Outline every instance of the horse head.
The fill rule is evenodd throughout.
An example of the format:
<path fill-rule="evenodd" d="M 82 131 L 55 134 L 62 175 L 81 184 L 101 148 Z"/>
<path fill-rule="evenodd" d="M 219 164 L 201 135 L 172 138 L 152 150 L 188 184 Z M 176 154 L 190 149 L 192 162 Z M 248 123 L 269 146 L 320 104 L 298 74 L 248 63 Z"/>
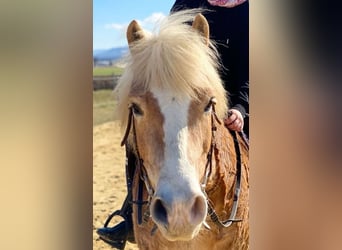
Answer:
<path fill-rule="evenodd" d="M 218 73 L 217 54 L 209 39 L 209 26 L 203 15 L 197 14 L 191 27 L 187 24 L 189 17 L 193 18 L 194 14 L 187 12 L 186 16 L 181 12 L 171 16 L 161 27 L 158 35 L 153 36 L 144 31 L 136 21 L 132 21 L 127 30 L 127 38 L 130 49 L 130 58 L 124 73 L 116 90 L 118 98 L 118 111 L 125 128 L 128 114 L 127 106 L 132 116 L 133 130 L 128 137 L 129 142 L 142 162 L 146 177 L 145 181 L 153 192 L 151 195 L 150 212 L 152 219 L 164 237 L 170 241 L 181 240 L 185 241 L 193 239 L 198 233 L 206 218 L 208 209 L 206 197 L 202 187 L 212 143 L 213 125 L 213 108 L 217 100 L 216 115 L 222 119 L 227 110 L 226 94 Z"/>

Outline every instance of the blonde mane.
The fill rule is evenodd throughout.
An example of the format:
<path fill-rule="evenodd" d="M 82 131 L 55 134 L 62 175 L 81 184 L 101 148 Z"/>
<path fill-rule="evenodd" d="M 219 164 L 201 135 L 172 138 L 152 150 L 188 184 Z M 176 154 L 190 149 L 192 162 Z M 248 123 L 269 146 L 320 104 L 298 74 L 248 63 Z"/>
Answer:
<path fill-rule="evenodd" d="M 128 114 L 129 94 L 134 90 L 143 93 L 152 89 L 158 88 L 164 91 L 171 91 L 176 96 L 189 96 L 192 98 L 197 98 L 197 93 L 209 89 L 217 99 L 216 112 L 221 119 L 226 115 L 227 109 L 227 101 L 226 92 L 218 73 L 219 65 L 218 54 L 212 42 L 207 45 L 201 34 L 188 25 L 201 10 L 187 10 L 174 13 L 164 19 L 160 24 L 159 31 L 154 32 L 154 34 L 144 34 L 144 38 L 130 45 L 130 54 L 127 59 L 127 65 L 123 74 L 114 92 L 117 100 L 116 118 L 121 121 L 122 127 L 125 128 Z"/>

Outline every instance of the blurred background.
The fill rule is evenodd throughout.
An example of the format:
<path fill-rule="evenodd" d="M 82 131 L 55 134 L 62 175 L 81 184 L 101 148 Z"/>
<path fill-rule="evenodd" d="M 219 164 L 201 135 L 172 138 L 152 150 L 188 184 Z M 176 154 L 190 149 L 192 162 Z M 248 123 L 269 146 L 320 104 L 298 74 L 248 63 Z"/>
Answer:
<path fill-rule="evenodd" d="M 93 91 L 93 105 L 94 103 L 93 122 L 94 126 L 113 120 L 113 108 L 115 104 L 111 92 L 116 85 L 124 69 L 125 65 L 124 57 L 129 53 L 126 38 L 126 31 L 129 24 L 132 20 L 137 20 L 143 29 L 151 31 L 162 19 L 168 15 L 175 0 L 167 0 L 163 1 L 153 0 L 133 1 L 120 2 L 116 1 L 93 1 Z"/>
<path fill-rule="evenodd" d="M 1 169 L 0 181 L 1 189 L 1 236 L 0 249 L 92 249 L 92 157 L 94 45 L 93 30 L 96 2 L 114 2 L 119 6 L 125 3 L 108 0 L 79 1 L 2 1 L 0 9 L 0 95 L 1 125 L 0 129 Z M 251 249 L 341 249 L 342 208 L 341 195 L 341 104 L 340 100 L 341 86 L 341 42 L 340 9 L 336 2 L 308 1 L 261 1 L 250 1 L 250 75 L 251 149 L 250 153 Z M 132 8 L 139 10 L 141 6 L 137 3 Z M 149 15 L 138 17 L 144 21 Z M 109 44 L 105 49 L 117 46 Z"/>

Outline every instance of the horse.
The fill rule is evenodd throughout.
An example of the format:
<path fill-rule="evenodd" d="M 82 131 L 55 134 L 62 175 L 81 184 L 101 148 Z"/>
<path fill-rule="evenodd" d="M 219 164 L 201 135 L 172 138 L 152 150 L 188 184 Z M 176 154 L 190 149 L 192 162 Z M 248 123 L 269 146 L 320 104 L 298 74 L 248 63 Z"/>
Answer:
<path fill-rule="evenodd" d="M 209 25 L 204 16 L 197 10 L 173 12 L 161 22 L 159 30 L 154 33 L 147 32 L 134 20 L 129 24 L 126 34 L 130 53 L 125 70 L 114 92 L 117 99 L 117 117 L 120 121 L 124 135 L 122 145 L 130 145 L 137 159 L 137 166 L 132 185 L 133 195 L 133 219 L 135 240 L 140 249 L 194 249 L 198 250 L 217 249 L 249 249 L 249 208 L 248 204 L 249 186 L 248 145 L 239 133 L 230 131 L 224 125 L 222 120 L 228 113 L 228 95 L 223 86 L 219 73 L 220 66 L 218 53 L 209 37 Z"/>

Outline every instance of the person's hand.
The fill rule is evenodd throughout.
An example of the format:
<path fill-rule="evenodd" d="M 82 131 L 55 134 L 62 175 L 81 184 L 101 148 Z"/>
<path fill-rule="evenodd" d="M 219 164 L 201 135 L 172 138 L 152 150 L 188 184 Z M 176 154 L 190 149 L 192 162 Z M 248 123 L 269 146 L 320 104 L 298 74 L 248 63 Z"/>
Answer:
<path fill-rule="evenodd" d="M 227 116 L 224 120 L 224 124 L 226 125 L 226 127 L 232 130 L 241 132 L 243 128 L 244 124 L 244 122 L 241 112 L 236 109 L 230 109 L 228 113 L 228 118 Z"/>

